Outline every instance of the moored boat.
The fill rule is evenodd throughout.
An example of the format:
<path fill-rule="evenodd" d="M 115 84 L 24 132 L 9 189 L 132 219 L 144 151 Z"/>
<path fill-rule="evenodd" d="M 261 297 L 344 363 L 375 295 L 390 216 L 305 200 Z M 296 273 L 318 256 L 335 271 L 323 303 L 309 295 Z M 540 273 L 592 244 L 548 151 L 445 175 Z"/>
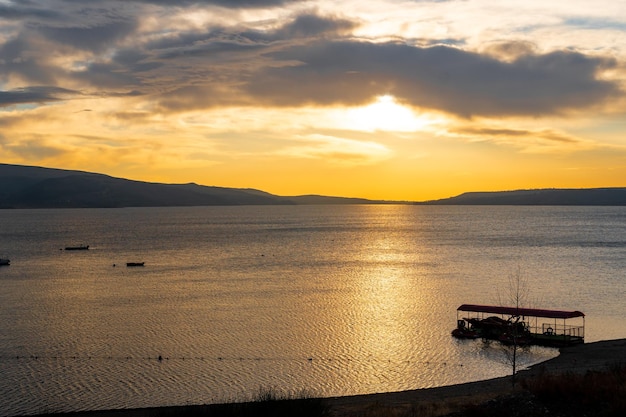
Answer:
<path fill-rule="evenodd" d="M 65 247 L 65 250 L 68 251 L 83 250 L 87 250 L 89 249 L 89 245 L 80 244 L 82 245 L 73 246 L 69 246 Z"/>
<path fill-rule="evenodd" d="M 10 265 L 10 260 L 8 259 L 4 259 L 0 258 L 0 266 L 5 266 Z"/>
<path fill-rule="evenodd" d="M 475 332 L 480 338 L 496 340 L 504 344 L 515 345 L 537 345 L 558 347 L 584 343 L 584 322 L 585 314 L 579 311 L 568 311 L 513 307 L 478 305 L 464 304 L 457 308 L 457 328 L 452 331 L 452 335 L 458 338 L 470 338 Z M 462 318 L 458 315 L 462 312 L 468 316 Z"/>
<path fill-rule="evenodd" d="M 145 264 L 145 262 L 127 262 L 126 265 L 128 267 L 135 267 L 144 266 Z"/>

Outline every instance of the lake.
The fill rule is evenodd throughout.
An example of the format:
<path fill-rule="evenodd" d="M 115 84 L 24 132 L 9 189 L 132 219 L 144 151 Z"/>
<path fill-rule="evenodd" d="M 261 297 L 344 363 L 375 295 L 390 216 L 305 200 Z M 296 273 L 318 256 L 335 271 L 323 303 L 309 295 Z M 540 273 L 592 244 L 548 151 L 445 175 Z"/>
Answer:
<path fill-rule="evenodd" d="M 212 403 L 253 399 L 266 388 L 293 395 L 337 396 L 440 386 L 507 375 L 512 368 L 498 344 L 453 339 L 449 334 L 456 324 L 456 308 L 461 304 L 504 304 L 513 297 L 509 289 L 510 277 L 519 277 L 528 291 L 528 307 L 584 311 L 586 315 L 586 342 L 626 337 L 626 207 L 559 207 L 358 205 L 354 206 L 259 206 L 168 208 L 0 210 L 0 258 L 11 258 L 11 266 L 0 266 L 0 416 L 101 409 Z M 534 347 L 523 351 L 519 360 L 525 366 L 557 356 L 557 349 Z M 64 246 L 90 244 L 88 251 L 65 251 Z M 145 262 L 145 267 L 126 267 L 126 262 Z"/>

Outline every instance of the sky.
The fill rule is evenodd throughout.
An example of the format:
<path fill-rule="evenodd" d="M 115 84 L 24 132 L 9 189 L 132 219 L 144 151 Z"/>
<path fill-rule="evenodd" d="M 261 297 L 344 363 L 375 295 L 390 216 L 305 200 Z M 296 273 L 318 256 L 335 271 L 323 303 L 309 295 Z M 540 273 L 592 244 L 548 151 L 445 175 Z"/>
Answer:
<path fill-rule="evenodd" d="M 0 163 L 80 170 L 144 181 L 258 189 L 280 195 L 315 194 L 378 199 L 420 201 L 443 198 L 466 192 L 543 188 L 626 187 L 626 0 L 487 1 L 483 0 L 313 0 L 0 0 Z"/>

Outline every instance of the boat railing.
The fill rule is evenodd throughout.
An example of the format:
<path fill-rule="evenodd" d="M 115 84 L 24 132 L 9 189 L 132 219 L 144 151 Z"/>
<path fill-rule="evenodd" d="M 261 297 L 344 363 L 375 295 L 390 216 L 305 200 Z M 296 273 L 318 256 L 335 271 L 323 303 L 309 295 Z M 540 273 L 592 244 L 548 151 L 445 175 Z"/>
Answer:
<path fill-rule="evenodd" d="M 541 333 L 545 335 L 567 336 L 579 338 L 584 338 L 584 326 L 570 325 L 561 324 L 555 323 L 542 323 L 542 329 Z"/>

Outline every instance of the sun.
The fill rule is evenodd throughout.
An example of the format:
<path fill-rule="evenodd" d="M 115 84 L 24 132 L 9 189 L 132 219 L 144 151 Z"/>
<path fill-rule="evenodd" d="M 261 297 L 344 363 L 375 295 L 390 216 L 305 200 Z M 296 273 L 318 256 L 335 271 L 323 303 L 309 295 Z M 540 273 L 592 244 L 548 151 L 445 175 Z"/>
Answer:
<path fill-rule="evenodd" d="M 383 95 L 377 97 L 374 102 L 365 106 L 355 108 L 347 109 L 341 112 L 339 123 L 341 127 L 353 130 L 370 131 L 390 131 L 407 132 L 424 130 L 424 128 L 433 123 L 432 119 L 425 115 L 418 115 L 410 108 L 398 103 L 395 97 L 391 95 Z"/>

